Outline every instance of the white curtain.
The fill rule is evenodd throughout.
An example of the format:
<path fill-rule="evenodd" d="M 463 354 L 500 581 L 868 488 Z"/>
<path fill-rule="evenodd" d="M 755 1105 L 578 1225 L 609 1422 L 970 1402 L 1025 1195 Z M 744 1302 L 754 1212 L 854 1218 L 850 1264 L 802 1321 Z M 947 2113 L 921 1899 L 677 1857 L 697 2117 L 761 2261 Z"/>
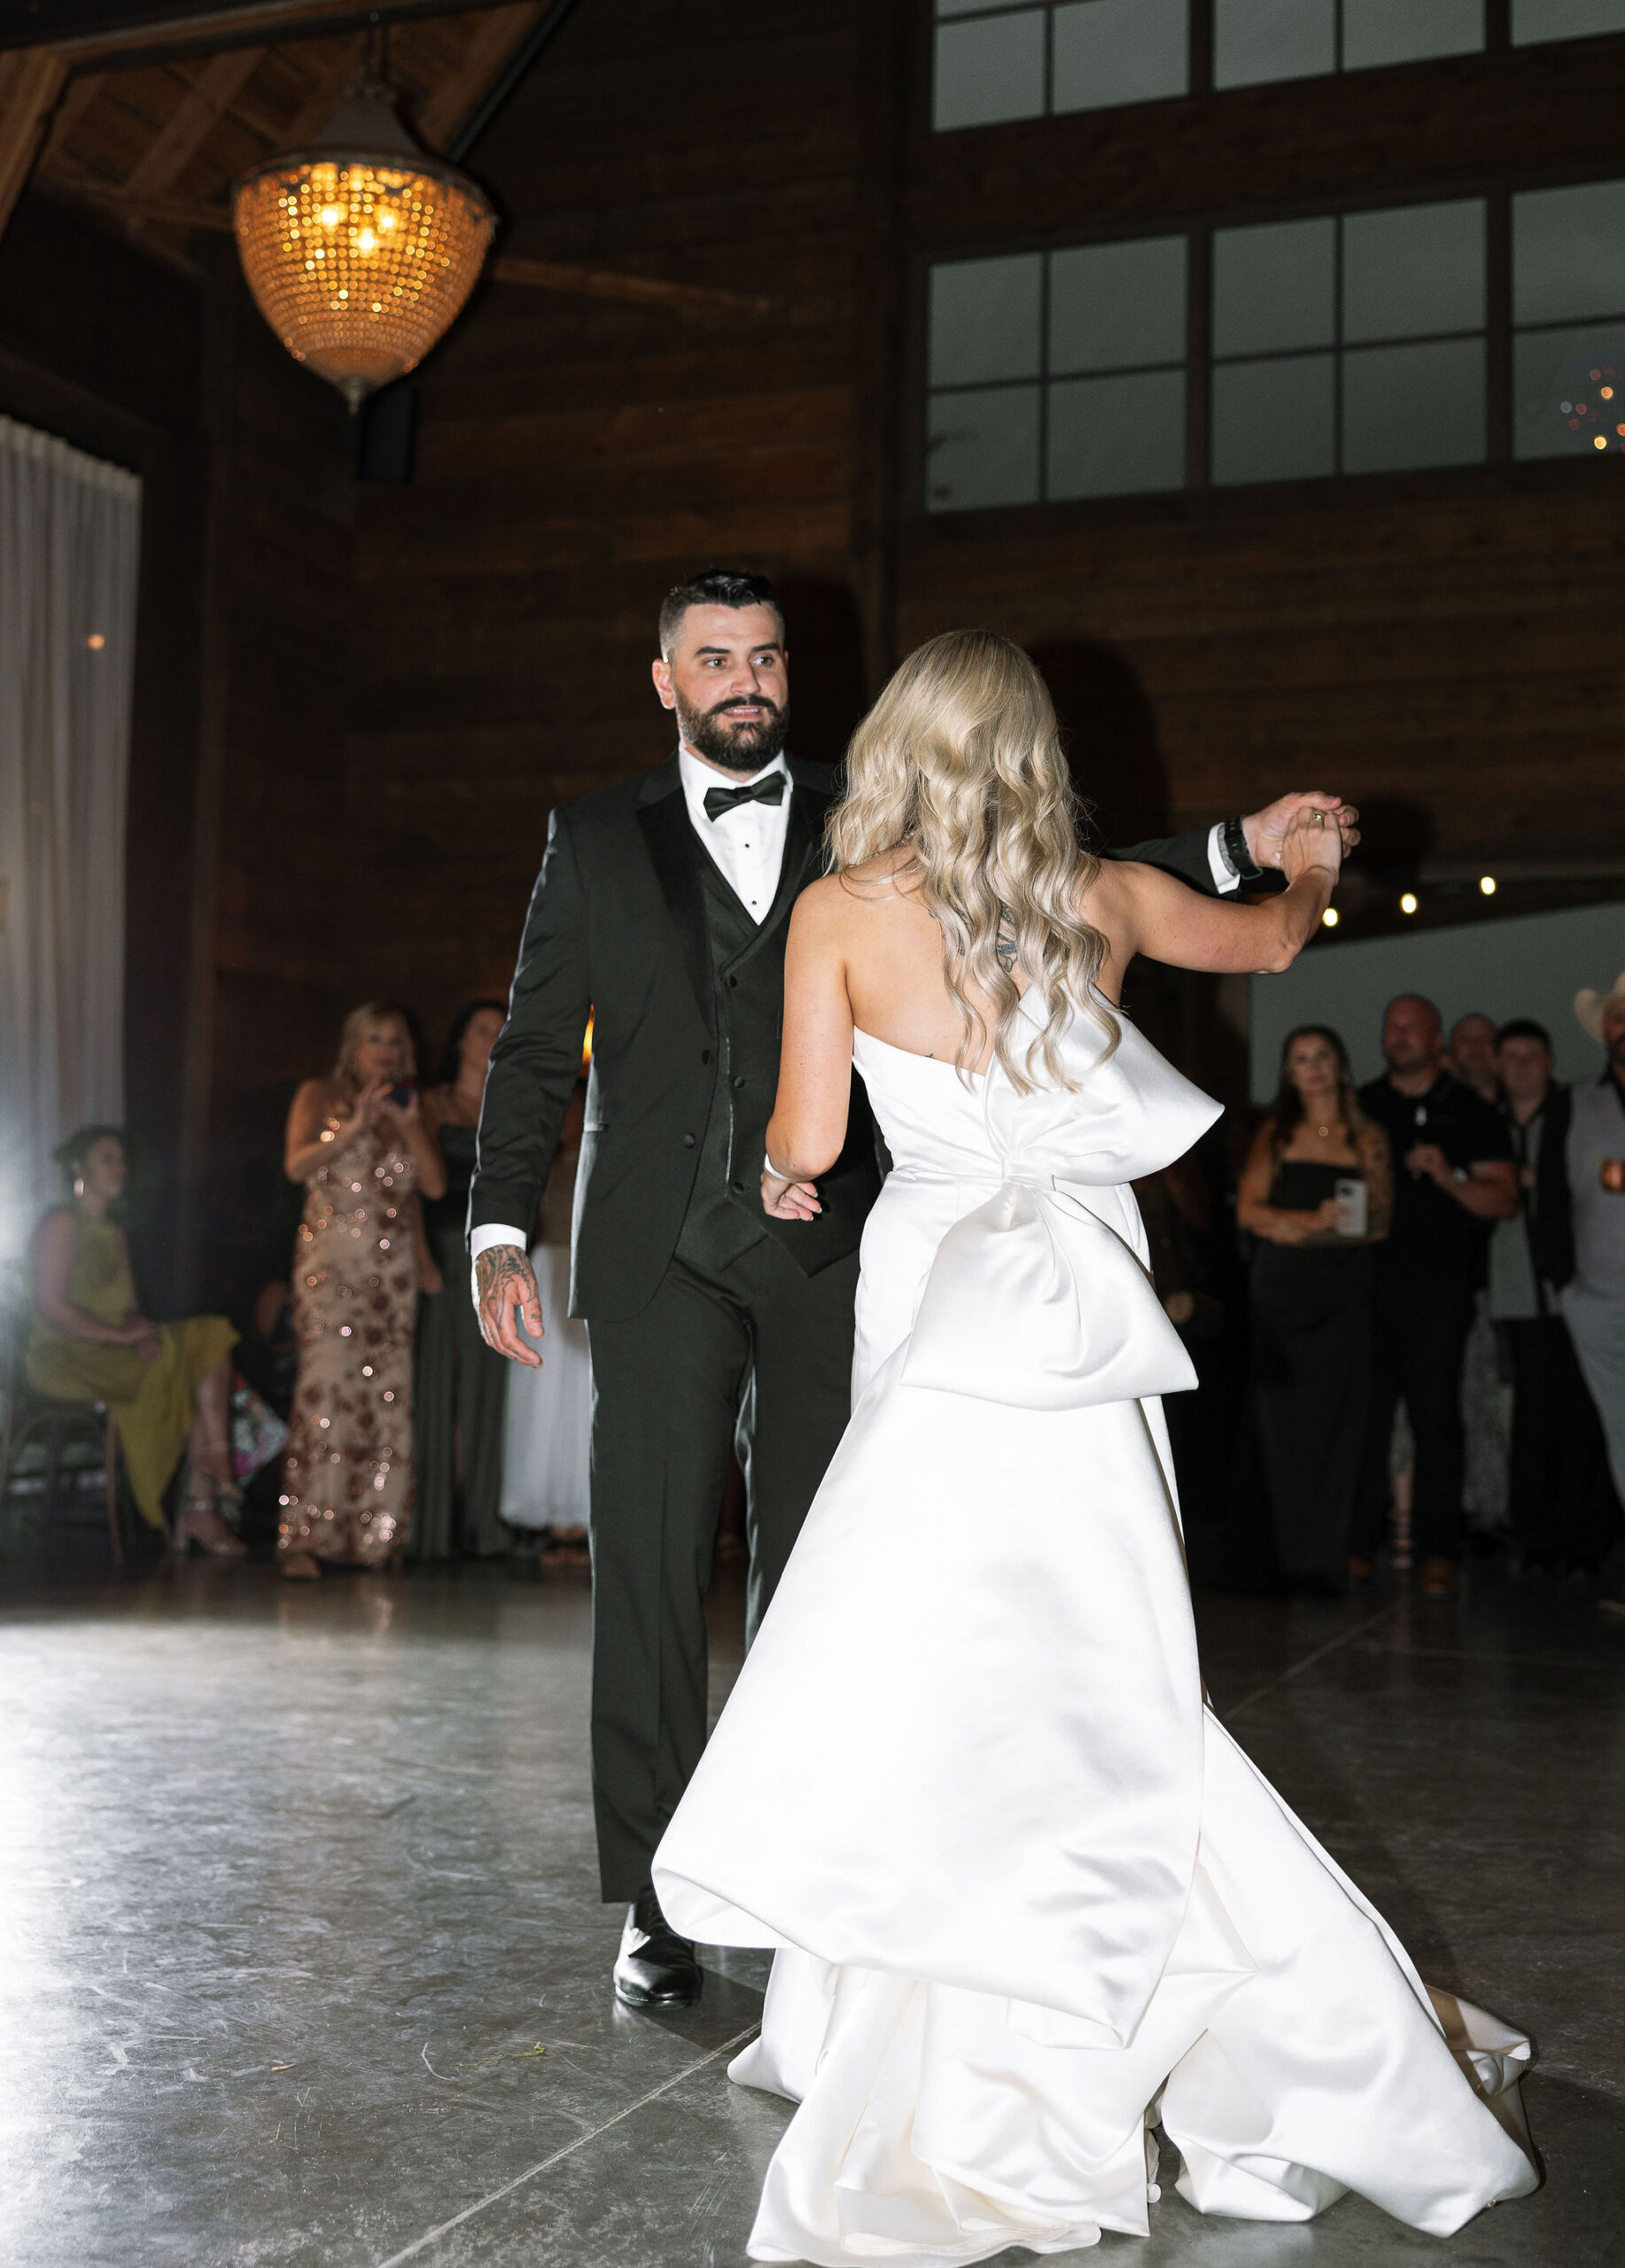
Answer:
<path fill-rule="evenodd" d="M 91 457 L 46 434 L 0 416 L 0 1259 L 20 1253 L 42 1209 L 60 1192 L 50 1153 L 79 1123 L 122 1119 L 125 833 L 142 484 L 135 475 Z"/>

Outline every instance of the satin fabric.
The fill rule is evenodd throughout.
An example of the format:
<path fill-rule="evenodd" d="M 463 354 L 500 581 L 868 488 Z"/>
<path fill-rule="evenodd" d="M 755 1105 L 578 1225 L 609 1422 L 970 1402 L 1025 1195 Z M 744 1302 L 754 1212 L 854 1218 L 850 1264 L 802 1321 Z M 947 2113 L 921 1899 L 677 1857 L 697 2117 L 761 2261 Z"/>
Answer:
<path fill-rule="evenodd" d="M 974 1080 L 859 1033 L 854 1052 L 896 1163 L 864 1234 L 851 1420 L 713 1739 L 655 1858 L 655 1884 L 673 1924 L 697 1941 L 777 1948 L 760 2039 L 731 2066 L 734 2078 L 800 2102 L 771 2165 L 750 2249 L 758 2260 L 973 2262 L 1017 2242 L 1045 2252 L 1147 2228 L 1149 2122 L 1158 2117 L 1182 2155 L 1179 2191 L 1201 2210 L 1264 2219 L 1307 2218 L 1352 2186 L 1416 2226 L 1444 2234 L 1489 2202 L 1534 2186 L 1514 2085 L 1528 2042 L 1461 2003 L 1442 2017 L 1396 1940 L 1204 1709 L 1160 1393 L 1191 1384 L 1188 1361 L 1150 1289 L 1146 1243 L 1128 1182 L 1171 1162 L 1217 1114 L 1124 1019 L 1115 1053 L 1096 1015 L 1072 1018 L 1062 1047 L 1073 1086 L 1021 1096 L 999 1068 Z"/>

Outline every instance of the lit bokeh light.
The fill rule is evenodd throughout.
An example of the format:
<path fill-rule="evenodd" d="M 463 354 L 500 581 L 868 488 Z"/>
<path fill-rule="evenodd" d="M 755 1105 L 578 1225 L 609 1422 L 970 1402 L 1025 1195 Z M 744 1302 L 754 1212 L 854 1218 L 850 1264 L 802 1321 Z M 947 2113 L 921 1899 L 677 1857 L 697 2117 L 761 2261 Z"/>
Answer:
<path fill-rule="evenodd" d="M 1488 897 L 1496 894 L 1497 887 L 1496 878 L 1487 874 L 1480 877 L 1479 887 L 1481 894 Z"/>
<path fill-rule="evenodd" d="M 1402 895 L 1399 902 L 1401 913 L 1408 916 L 1414 914 L 1418 909 L 1418 898 L 1413 893 L 1406 892 Z"/>
<path fill-rule="evenodd" d="M 1338 925 L 1339 916 L 1337 910 L 1333 907 L 1328 906 L 1324 912 L 1321 918 L 1323 925 L 1328 928 L 1333 928 Z"/>

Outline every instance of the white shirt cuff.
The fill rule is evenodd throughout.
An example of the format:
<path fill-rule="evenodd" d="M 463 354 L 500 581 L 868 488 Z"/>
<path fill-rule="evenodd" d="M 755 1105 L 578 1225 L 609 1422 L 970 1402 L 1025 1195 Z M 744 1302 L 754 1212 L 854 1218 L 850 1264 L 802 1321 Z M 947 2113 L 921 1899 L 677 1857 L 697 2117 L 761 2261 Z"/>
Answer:
<path fill-rule="evenodd" d="M 525 1239 L 521 1230 L 505 1223 L 494 1223 L 474 1229 L 470 1235 L 470 1259 L 475 1260 L 485 1251 L 499 1245 L 514 1245 L 525 1249 Z"/>
<path fill-rule="evenodd" d="M 1222 822 L 1214 825 L 1209 835 L 1208 852 L 1210 870 L 1217 890 L 1222 895 L 1235 892 L 1239 888 L 1240 877 L 1232 871 L 1225 856 L 1222 846 L 1224 826 Z"/>

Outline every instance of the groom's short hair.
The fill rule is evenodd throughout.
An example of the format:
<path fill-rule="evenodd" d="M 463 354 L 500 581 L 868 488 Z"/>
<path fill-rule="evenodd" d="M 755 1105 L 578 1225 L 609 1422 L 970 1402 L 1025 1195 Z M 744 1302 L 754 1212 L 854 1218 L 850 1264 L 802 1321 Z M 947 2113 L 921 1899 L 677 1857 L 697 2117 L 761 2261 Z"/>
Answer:
<path fill-rule="evenodd" d="M 662 656 L 668 656 L 671 644 L 688 610 L 696 605 L 714 605 L 741 610 L 762 604 L 771 608 L 778 620 L 781 641 L 785 632 L 784 614 L 775 587 L 766 577 L 738 570 L 708 567 L 673 589 L 663 602 L 658 617 L 658 641 Z"/>

